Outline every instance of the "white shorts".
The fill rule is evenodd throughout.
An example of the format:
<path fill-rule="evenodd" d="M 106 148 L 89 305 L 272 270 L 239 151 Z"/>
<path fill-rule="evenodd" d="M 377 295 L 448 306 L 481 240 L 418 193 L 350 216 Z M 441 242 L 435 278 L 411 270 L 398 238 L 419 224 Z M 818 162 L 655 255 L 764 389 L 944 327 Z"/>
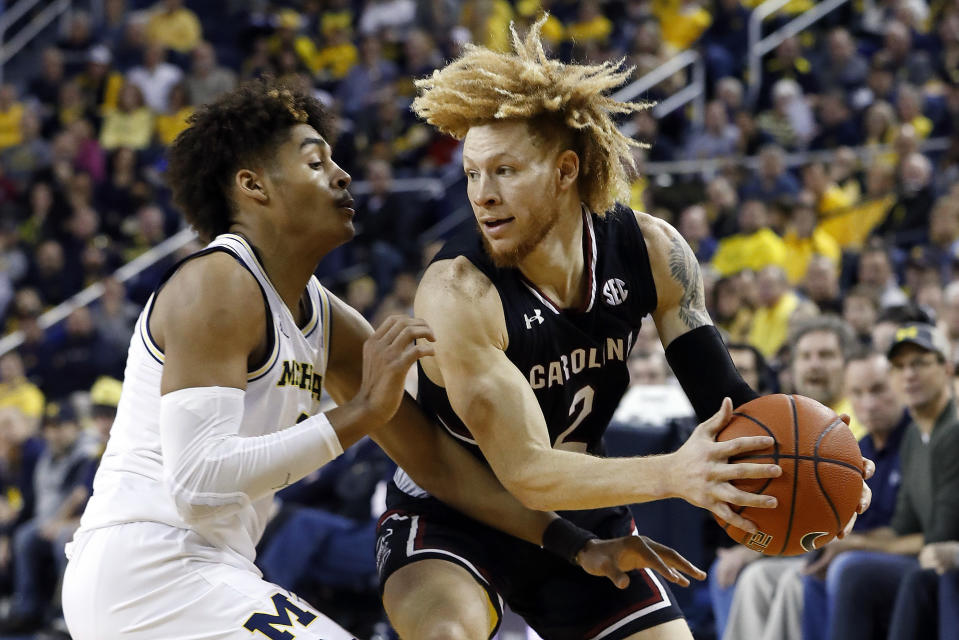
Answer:
<path fill-rule="evenodd" d="M 190 552 L 192 532 L 155 523 L 144 522 L 112 526 L 83 533 L 74 544 L 64 578 L 62 600 L 65 619 L 73 640 L 249 640 L 254 637 L 305 640 L 353 640 L 353 636 L 291 593 L 264 580 L 255 573 L 222 563 L 209 562 Z"/>

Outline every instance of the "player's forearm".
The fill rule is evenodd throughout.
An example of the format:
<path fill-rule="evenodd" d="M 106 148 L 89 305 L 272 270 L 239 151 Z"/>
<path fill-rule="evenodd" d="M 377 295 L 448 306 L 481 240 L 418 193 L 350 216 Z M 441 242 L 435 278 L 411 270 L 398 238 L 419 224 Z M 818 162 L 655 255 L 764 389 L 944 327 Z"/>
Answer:
<path fill-rule="evenodd" d="M 462 447 L 444 434 L 424 416 L 412 398 L 406 397 L 394 417 L 384 428 L 371 436 L 397 464 L 401 466 L 418 485 L 439 499 L 478 521 L 516 537 L 538 545 L 542 543 L 543 532 L 556 515 L 526 508 L 502 486 L 490 470 Z"/>
<path fill-rule="evenodd" d="M 527 459 L 517 459 L 504 464 L 502 473 L 497 471 L 509 490 L 528 508 L 545 511 L 578 510 L 601 508 L 651 501 L 669 497 L 666 480 L 669 462 L 669 456 L 652 456 L 640 458 L 603 458 L 559 450 L 548 449 L 531 455 L 522 454 Z"/>

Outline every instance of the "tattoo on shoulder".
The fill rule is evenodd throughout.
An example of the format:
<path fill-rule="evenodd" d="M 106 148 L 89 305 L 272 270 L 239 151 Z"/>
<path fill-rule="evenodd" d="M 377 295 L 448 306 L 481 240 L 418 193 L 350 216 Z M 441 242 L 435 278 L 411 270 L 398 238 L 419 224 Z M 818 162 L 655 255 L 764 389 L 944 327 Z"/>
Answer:
<path fill-rule="evenodd" d="M 701 272 L 697 259 L 689 247 L 677 234 L 671 238 L 671 245 L 669 253 L 669 267 L 672 278 L 682 286 L 683 292 L 679 307 L 679 315 L 684 324 L 690 329 L 710 324 L 710 320 L 705 308 L 705 302 Z"/>

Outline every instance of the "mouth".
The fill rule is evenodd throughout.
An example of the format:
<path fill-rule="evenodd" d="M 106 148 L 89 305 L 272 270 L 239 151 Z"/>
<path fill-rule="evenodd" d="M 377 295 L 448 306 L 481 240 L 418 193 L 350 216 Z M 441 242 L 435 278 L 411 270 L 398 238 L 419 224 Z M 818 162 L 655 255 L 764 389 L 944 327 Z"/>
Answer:
<path fill-rule="evenodd" d="M 354 199 L 348 195 L 344 197 L 337 200 L 335 204 L 336 204 L 337 208 L 344 209 L 352 216 L 356 212 L 353 208 L 354 204 Z"/>
<path fill-rule="evenodd" d="M 487 235 L 494 237 L 503 233 L 504 231 L 515 219 L 514 217 L 507 217 L 509 218 L 495 219 L 486 219 L 480 220 L 480 224 L 484 229 Z"/>

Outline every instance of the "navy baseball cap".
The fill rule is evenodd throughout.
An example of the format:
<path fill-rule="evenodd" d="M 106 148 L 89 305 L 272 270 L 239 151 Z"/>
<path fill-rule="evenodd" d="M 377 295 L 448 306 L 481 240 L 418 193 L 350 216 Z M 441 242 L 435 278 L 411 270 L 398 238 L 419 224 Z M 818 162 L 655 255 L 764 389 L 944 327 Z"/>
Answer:
<path fill-rule="evenodd" d="M 897 328 L 887 354 L 888 359 L 892 359 L 900 346 L 906 344 L 913 344 L 927 351 L 935 353 L 944 359 L 948 359 L 951 350 L 949 342 L 945 336 L 939 329 L 932 325 L 921 323 L 910 323 Z"/>

